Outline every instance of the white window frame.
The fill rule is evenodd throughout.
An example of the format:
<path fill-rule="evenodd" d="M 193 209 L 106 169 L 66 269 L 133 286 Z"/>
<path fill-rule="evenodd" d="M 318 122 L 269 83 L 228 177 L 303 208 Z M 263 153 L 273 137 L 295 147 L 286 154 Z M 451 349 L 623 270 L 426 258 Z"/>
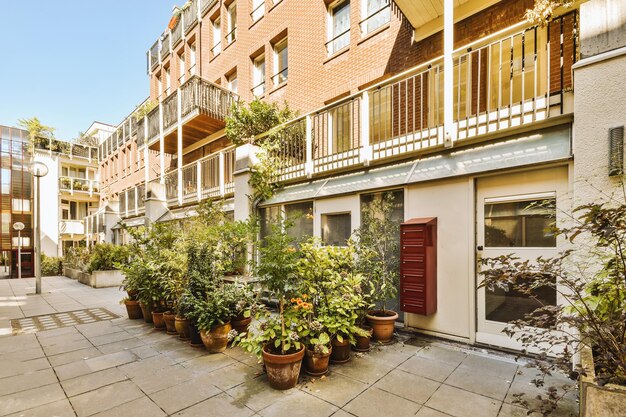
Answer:
<path fill-rule="evenodd" d="M 259 20 L 264 16 L 265 12 L 265 0 L 252 0 L 251 3 L 251 9 L 250 16 L 252 20 L 253 23 Z"/>
<path fill-rule="evenodd" d="M 326 47 L 328 56 L 331 56 L 345 48 L 349 47 L 350 43 L 350 30 L 351 26 L 350 11 L 351 7 L 350 0 L 340 0 L 335 2 L 328 7 L 327 18 L 327 38 Z M 345 5 L 348 7 L 348 29 L 340 34 L 334 34 L 334 18 L 336 9 Z M 340 38 L 344 37 L 345 35 L 348 39 L 346 44 L 339 47 L 334 46 Z"/>
<path fill-rule="evenodd" d="M 217 56 L 221 53 L 222 33 L 221 19 L 219 16 L 213 20 L 212 24 L 212 28 L 213 42 L 211 50 L 213 56 Z"/>
<path fill-rule="evenodd" d="M 166 82 L 165 95 L 168 96 L 169 96 L 171 88 L 171 70 L 170 68 L 166 68 L 165 71 L 165 84 Z"/>
<path fill-rule="evenodd" d="M 186 55 L 183 51 L 178 57 L 179 65 L 179 84 L 183 84 L 186 80 Z"/>
<path fill-rule="evenodd" d="M 230 45 L 232 43 L 236 40 L 237 22 L 237 1 L 233 1 L 228 7 L 227 11 L 227 15 L 228 31 L 226 35 L 226 45 Z"/>
<path fill-rule="evenodd" d="M 276 86 L 280 85 L 288 81 L 288 64 L 289 60 L 288 43 L 288 38 L 286 37 L 279 41 L 274 44 L 273 51 L 274 55 L 273 64 L 273 69 L 272 84 Z M 282 47 L 287 48 L 287 65 L 281 70 L 279 67 L 279 56 L 283 49 L 277 50 Z"/>
<path fill-rule="evenodd" d="M 194 42 L 193 44 L 189 45 L 189 51 L 190 65 L 189 69 L 190 77 L 193 77 L 196 73 L 196 43 Z"/>
<path fill-rule="evenodd" d="M 235 71 L 229 76 L 227 78 L 228 89 L 235 94 L 237 94 L 238 90 L 237 72 Z M 234 83 L 234 88 L 233 86 Z"/>
<path fill-rule="evenodd" d="M 264 54 L 262 54 L 255 58 L 254 57 L 253 66 L 253 75 L 252 73 L 253 86 L 251 90 L 253 95 L 256 97 L 262 97 L 265 93 L 265 78 L 266 74 L 265 71 L 265 67 L 266 63 Z"/>

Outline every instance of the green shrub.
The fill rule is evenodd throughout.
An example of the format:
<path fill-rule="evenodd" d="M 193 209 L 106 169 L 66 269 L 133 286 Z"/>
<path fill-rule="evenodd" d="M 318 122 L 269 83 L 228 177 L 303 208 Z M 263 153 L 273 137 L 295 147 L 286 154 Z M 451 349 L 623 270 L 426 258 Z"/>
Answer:
<path fill-rule="evenodd" d="M 43 254 L 41 256 L 41 272 L 42 276 L 58 276 L 63 274 L 63 259 L 58 257 L 50 257 Z"/>
<path fill-rule="evenodd" d="M 86 266 L 86 272 L 90 273 L 99 270 L 112 270 L 117 269 L 116 264 L 122 264 L 128 261 L 129 252 L 127 247 L 108 243 L 95 244 L 91 249 L 88 263 Z"/>

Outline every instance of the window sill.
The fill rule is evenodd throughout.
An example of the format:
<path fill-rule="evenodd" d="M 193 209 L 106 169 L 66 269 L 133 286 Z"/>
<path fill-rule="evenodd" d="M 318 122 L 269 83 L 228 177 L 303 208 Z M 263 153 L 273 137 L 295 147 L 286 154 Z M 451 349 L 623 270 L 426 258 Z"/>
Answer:
<path fill-rule="evenodd" d="M 225 46 L 223 51 L 225 51 L 234 44 L 235 44 L 237 39 L 236 38 L 234 39 L 229 43 Z"/>
<path fill-rule="evenodd" d="M 384 32 L 390 28 L 390 22 L 388 22 L 369 33 L 364 35 L 362 35 L 362 39 L 357 42 L 357 46 L 363 43 L 381 33 Z"/>
<path fill-rule="evenodd" d="M 323 64 L 326 64 L 331 61 L 343 55 L 349 51 L 350 49 L 350 45 L 347 46 L 335 52 L 323 61 Z"/>
<path fill-rule="evenodd" d="M 280 84 L 274 87 L 269 91 L 269 95 L 271 95 L 287 86 L 288 80 L 287 80 L 285 81 L 284 81 Z"/>
<path fill-rule="evenodd" d="M 261 17 L 254 21 L 249 25 L 249 29 L 251 29 L 255 26 L 261 21 L 262 21 L 265 16 L 265 12 Z"/>

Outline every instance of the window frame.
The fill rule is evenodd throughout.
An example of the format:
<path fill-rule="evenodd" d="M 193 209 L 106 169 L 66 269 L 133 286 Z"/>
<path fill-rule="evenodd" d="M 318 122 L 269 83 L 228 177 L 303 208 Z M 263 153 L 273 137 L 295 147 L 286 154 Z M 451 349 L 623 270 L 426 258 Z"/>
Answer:
<path fill-rule="evenodd" d="M 327 18 L 327 41 L 325 45 L 328 56 L 332 56 L 350 46 L 351 16 L 350 17 L 351 9 L 350 0 L 339 0 L 328 7 Z M 347 7 L 347 17 L 348 15 L 347 29 L 338 34 L 335 34 L 334 27 L 334 21 L 337 9 L 343 8 L 341 7 Z M 347 35 L 347 40 L 346 44 L 339 47 L 334 46 L 338 40 Z"/>
<path fill-rule="evenodd" d="M 212 42 L 211 53 L 213 57 L 217 56 L 221 53 L 222 47 L 221 49 L 222 41 L 222 25 L 221 18 L 219 15 L 214 19 L 212 21 Z"/>
<path fill-rule="evenodd" d="M 288 80 L 288 66 L 289 59 L 288 38 L 286 35 L 285 37 L 276 42 L 273 47 L 273 74 L 271 78 L 273 86 L 277 87 L 287 82 Z M 284 68 L 280 70 L 279 64 L 280 54 L 286 50 L 286 64 Z"/>
<path fill-rule="evenodd" d="M 361 15 L 361 20 L 359 23 L 360 29 L 363 36 L 366 36 L 389 23 L 391 20 L 391 0 L 381 0 L 386 1 L 386 5 L 384 5 L 377 10 L 372 12 L 368 14 L 368 7 L 371 0 L 362 0 Z M 372 21 L 372 19 L 382 13 L 387 13 L 387 19 L 375 26 L 370 28 L 368 24 Z"/>
<path fill-rule="evenodd" d="M 225 37 L 226 45 L 227 47 L 231 44 L 236 41 L 237 21 L 237 1 L 233 1 L 227 8 L 227 15 L 228 31 Z"/>
<path fill-rule="evenodd" d="M 342 211 L 338 212 L 320 213 L 320 237 L 322 245 L 327 246 L 342 247 L 346 247 L 349 239 L 352 235 L 354 231 L 352 228 L 352 211 Z M 348 216 L 349 222 L 349 234 L 346 239 L 345 244 L 341 245 L 334 245 L 326 242 L 326 238 L 325 234 L 324 229 L 325 218 L 332 217 L 337 217 L 340 216 Z"/>
<path fill-rule="evenodd" d="M 251 0 L 251 5 L 250 10 L 251 8 L 250 16 L 252 23 L 253 24 L 260 20 L 264 17 L 265 13 L 265 0 Z M 259 1 L 259 5 L 258 3 L 255 7 L 255 1 Z"/>
<path fill-rule="evenodd" d="M 266 90 L 266 73 L 265 69 L 266 63 L 265 56 L 264 52 L 253 59 L 252 76 L 253 87 L 251 89 L 251 93 L 256 97 L 264 97 Z M 259 79 L 257 76 L 258 73 L 262 73 L 262 75 Z M 260 88 L 263 90 L 259 93 L 256 90 Z M 262 65 L 258 64 L 262 61 Z M 258 70 L 262 67 L 262 71 Z"/>

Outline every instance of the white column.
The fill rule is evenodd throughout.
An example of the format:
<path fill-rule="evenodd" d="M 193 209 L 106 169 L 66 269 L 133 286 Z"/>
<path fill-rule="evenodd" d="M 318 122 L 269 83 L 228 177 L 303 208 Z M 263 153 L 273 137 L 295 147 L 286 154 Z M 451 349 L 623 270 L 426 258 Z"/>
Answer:
<path fill-rule="evenodd" d="M 160 183 L 164 185 L 165 165 L 165 150 L 164 145 L 163 122 L 163 110 L 162 101 L 158 103 L 159 109 L 159 135 L 160 169 Z"/>
<path fill-rule="evenodd" d="M 306 143 L 305 141 L 306 150 L 305 174 L 306 174 L 308 178 L 312 177 L 314 169 L 313 158 L 312 128 L 312 120 L 310 115 L 306 115 Z"/>
<path fill-rule="evenodd" d="M 370 139 L 369 128 L 370 124 L 369 115 L 370 117 L 369 108 L 369 92 L 364 91 L 361 98 L 360 107 L 361 118 L 360 125 L 360 138 L 361 142 L 360 157 L 361 161 L 365 166 L 369 165 L 372 158 L 372 148 L 370 144 Z"/>
<path fill-rule="evenodd" d="M 198 160 L 196 170 L 197 168 L 197 201 L 200 202 L 202 197 L 202 186 L 201 177 L 202 179 L 201 173 L 202 175 L 201 166 L 201 162 L 202 161 Z"/>
<path fill-rule="evenodd" d="M 180 87 L 177 90 L 177 167 L 178 185 L 177 189 L 179 205 L 182 205 L 183 201 L 183 177 L 182 173 L 183 161 L 183 133 L 181 119 L 181 96 Z"/>
<path fill-rule="evenodd" d="M 219 153 L 219 178 L 220 196 L 224 197 L 225 193 L 225 177 L 224 172 L 225 168 L 224 153 L 225 152 L 221 151 Z"/>
<path fill-rule="evenodd" d="M 149 168 L 150 170 L 149 157 L 149 153 L 148 151 L 147 140 L 144 144 L 144 150 L 143 148 L 144 158 L 144 173 L 146 188 L 147 190 L 147 185 L 150 179 L 149 177 L 150 175 Z M 148 138 L 148 123 L 147 116 L 144 116 L 144 138 Z"/>
<path fill-rule="evenodd" d="M 444 142 L 447 146 L 451 146 L 456 139 L 456 131 L 453 120 L 453 108 L 454 104 L 453 99 L 454 93 L 453 89 L 454 85 L 453 76 L 453 59 L 452 55 L 453 51 L 453 34 L 454 19 L 453 14 L 454 4 L 454 0 L 444 0 Z"/>

